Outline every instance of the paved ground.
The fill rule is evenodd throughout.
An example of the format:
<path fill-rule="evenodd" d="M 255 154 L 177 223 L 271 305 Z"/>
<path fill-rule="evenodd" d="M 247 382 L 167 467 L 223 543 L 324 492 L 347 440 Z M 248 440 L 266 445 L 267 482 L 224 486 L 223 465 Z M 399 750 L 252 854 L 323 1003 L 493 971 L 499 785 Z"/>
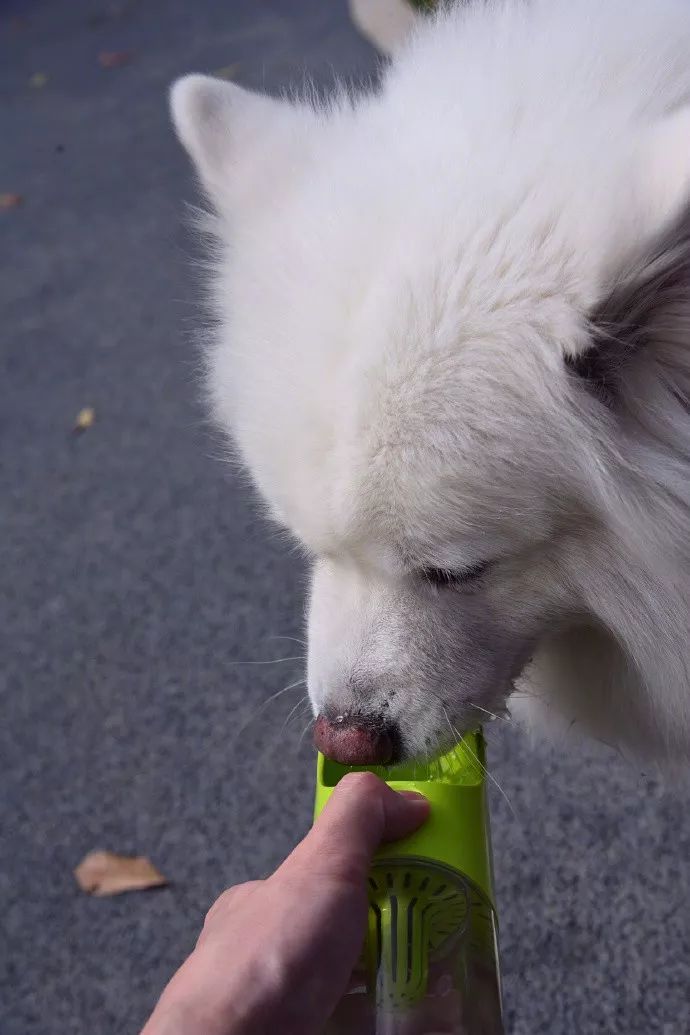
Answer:
<path fill-rule="evenodd" d="M 304 68 L 323 83 L 336 71 L 366 77 L 374 67 L 373 55 L 348 24 L 343 0 L 231 0 L 142 0 L 114 6 L 83 0 L 5 4 L 0 8 L 0 191 L 24 194 L 23 206 L 0 213 L 0 520 L 1 758 L 0 835 L 0 1030 L 3 1035 L 113 1035 L 137 1031 L 166 978 L 191 946 L 204 909 L 224 885 L 269 871 L 309 824 L 313 752 L 300 738 L 307 716 L 301 707 L 285 722 L 302 689 L 291 690 L 266 710 L 269 724 L 249 721 L 263 699 L 301 675 L 300 645 L 274 636 L 300 637 L 304 571 L 258 519 L 247 492 L 220 463 L 200 407 L 191 332 L 195 323 L 194 242 L 183 228 L 183 200 L 194 200 L 192 179 L 167 123 L 165 92 L 175 75 L 233 65 L 239 82 L 273 89 L 300 79 Z M 515 811 L 495 795 L 494 825 L 508 1018 L 514 1035 L 682 1035 L 690 1030 L 690 862 L 690 797 L 597 748 L 557 755 L 532 749 L 507 726 L 491 732 L 493 767 Z M 105 901 L 79 894 L 70 872 L 83 853 L 97 846 L 148 854 L 174 881 L 170 889 Z M 74 416 L 85 405 L 96 407 L 97 424 L 79 439 L 69 433 Z M 120 68 L 100 68 L 98 52 L 132 50 L 132 63 Z M 35 72 L 49 76 L 43 88 L 28 85 Z"/>

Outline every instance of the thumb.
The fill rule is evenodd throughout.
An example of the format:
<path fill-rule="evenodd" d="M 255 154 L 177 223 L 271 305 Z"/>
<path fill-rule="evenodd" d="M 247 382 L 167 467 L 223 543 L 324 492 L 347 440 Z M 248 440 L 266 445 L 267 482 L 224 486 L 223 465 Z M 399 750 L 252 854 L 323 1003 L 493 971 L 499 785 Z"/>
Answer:
<path fill-rule="evenodd" d="M 294 868 L 299 872 L 306 866 L 313 872 L 359 884 L 365 881 L 374 853 L 383 842 L 396 840 L 412 833 L 425 821 L 429 813 L 429 802 L 424 796 L 415 792 L 395 792 L 371 772 L 348 773 L 338 784 L 322 813 L 312 829 L 278 870 L 284 874 Z"/>

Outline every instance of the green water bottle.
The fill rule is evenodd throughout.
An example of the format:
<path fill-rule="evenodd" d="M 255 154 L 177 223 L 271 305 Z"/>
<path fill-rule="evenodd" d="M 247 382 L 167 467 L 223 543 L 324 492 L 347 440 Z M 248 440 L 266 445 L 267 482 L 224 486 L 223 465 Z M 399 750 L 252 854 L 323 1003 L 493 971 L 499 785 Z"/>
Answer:
<path fill-rule="evenodd" d="M 369 915 L 364 950 L 350 988 L 331 1019 L 327 1035 L 503 1035 L 496 910 L 494 900 L 489 823 L 485 786 L 484 741 L 480 731 L 467 735 L 455 748 L 433 762 L 383 767 L 345 766 L 318 755 L 315 817 L 319 815 L 339 780 L 348 772 L 369 769 L 396 790 L 420 790 L 431 802 L 430 818 L 417 832 L 402 840 L 383 846 L 375 857 L 369 876 Z"/>

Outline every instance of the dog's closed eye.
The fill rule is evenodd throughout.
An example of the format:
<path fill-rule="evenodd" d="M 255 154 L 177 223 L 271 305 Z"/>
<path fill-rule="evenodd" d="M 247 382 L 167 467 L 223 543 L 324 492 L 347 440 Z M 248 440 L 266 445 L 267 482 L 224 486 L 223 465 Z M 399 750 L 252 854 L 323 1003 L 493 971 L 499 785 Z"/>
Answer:
<path fill-rule="evenodd" d="M 477 580 L 484 574 L 488 567 L 488 562 L 481 562 L 466 568 L 457 570 L 444 568 L 428 567 L 421 569 L 420 575 L 427 581 L 438 588 L 447 588 L 464 585 Z"/>

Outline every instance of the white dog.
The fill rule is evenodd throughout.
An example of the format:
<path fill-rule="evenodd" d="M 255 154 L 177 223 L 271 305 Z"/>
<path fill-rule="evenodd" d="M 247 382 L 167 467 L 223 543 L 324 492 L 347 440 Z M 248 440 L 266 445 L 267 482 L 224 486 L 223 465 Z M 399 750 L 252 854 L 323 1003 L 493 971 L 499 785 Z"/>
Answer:
<path fill-rule="evenodd" d="M 667 758 L 687 756 L 690 746 L 690 11 L 687 0 L 504 0 L 451 7 L 416 27 L 372 94 L 330 102 L 273 100 L 206 77 L 187 76 L 171 92 L 175 125 L 214 209 L 217 250 L 212 298 L 218 325 L 207 355 L 208 387 L 215 416 L 234 441 L 274 517 L 292 531 L 314 560 L 309 627 L 309 690 L 316 715 L 316 743 L 341 761 L 382 762 L 434 752 L 514 697 L 530 709 L 580 722 L 598 736 Z"/>

